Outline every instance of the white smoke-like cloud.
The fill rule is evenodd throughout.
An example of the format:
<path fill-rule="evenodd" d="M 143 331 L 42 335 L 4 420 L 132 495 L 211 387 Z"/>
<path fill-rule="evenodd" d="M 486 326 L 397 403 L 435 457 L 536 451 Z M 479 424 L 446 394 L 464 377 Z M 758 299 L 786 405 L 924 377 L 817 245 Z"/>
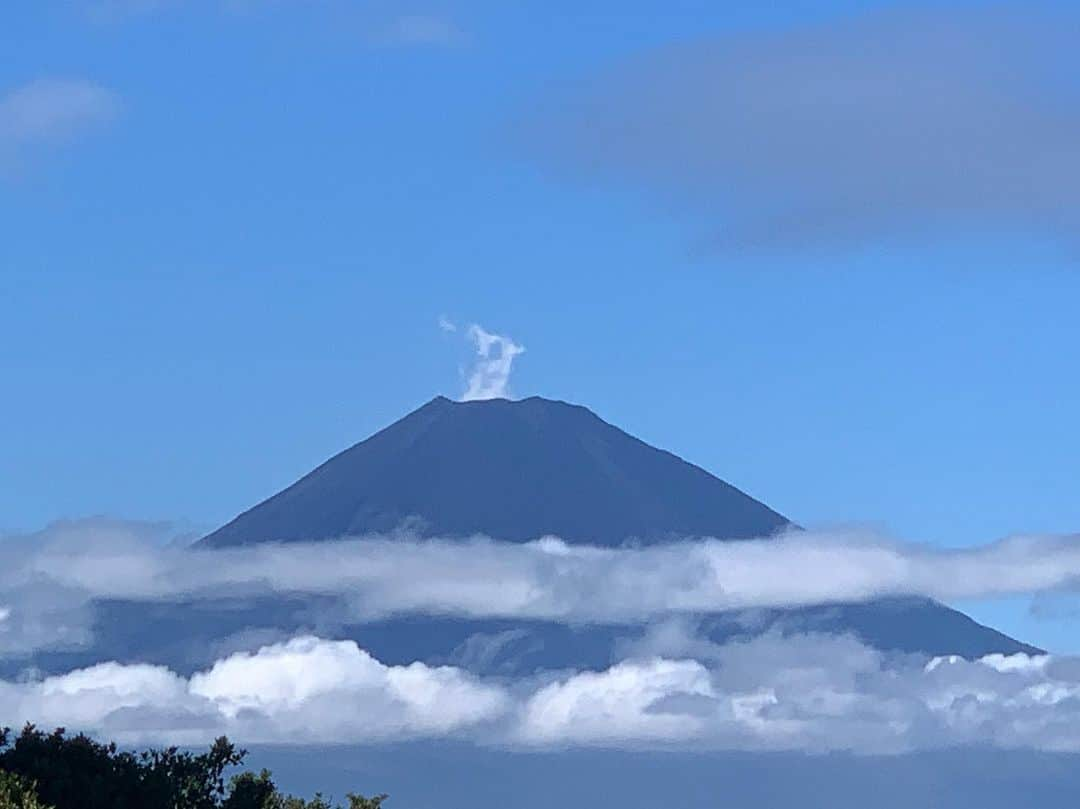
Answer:
<path fill-rule="evenodd" d="M 896 596 L 924 596 L 946 601 L 1068 590 L 1080 582 L 1080 538 L 1069 536 L 1022 536 L 964 550 L 941 550 L 889 541 L 873 535 L 801 532 L 764 540 L 746 541 L 690 540 L 646 548 L 609 549 L 568 544 L 550 537 L 521 545 L 482 538 L 462 541 L 372 537 L 331 543 L 264 545 L 214 550 L 161 545 L 160 526 L 95 520 L 58 524 L 38 534 L 0 541 L 0 658 L 27 654 L 39 649 L 90 648 L 94 602 L 105 599 L 151 602 L 287 595 L 331 597 L 342 616 L 355 624 L 402 614 L 429 614 L 484 618 L 537 619 L 568 623 L 648 623 L 662 616 L 764 608 L 786 608 Z"/>
<path fill-rule="evenodd" d="M 514 359 L 525 351 L 524 347 L 514 342 L 508 337 L 489 332 L 477 324 L 471 324 L 466 331 L 468 339 L 474 344 L 476 351 L 476 360 L 468 376 L 466 389 L 462 397 L 463 401 L 483 400 L 509 397 L 509 381 Z"/>
<path fill-rule="evenodd" d="M 302 637 L 229 656 L 187 679 L 161 666 L 109 662 L 51 677 L 0 682 L 0 722 L 17 726 L 26 721 L 93 732 L 130 743 L 201 744 L 223 732 L 241 743 L 363 743 L 430 738 L 465 738 L 482 745 L 542 749 L 584 746 L 624 749 L 660 746 L 668 749 L 846 751 L 869 754 L 897 753 L 959 745 L 1055 751 L 1080 751 L 1080 659 L 1022 655 L 986 657 L 980 660 L 889 658 L 847 637 L 810 635 L 784 638 L 768 635 L 750 641 L 713 647 L 697 657 L 633 655 L 603 670 L 568 672 L 515 682 L 480 679 L 457 668 L 383 664 L 352 642 Z"/>

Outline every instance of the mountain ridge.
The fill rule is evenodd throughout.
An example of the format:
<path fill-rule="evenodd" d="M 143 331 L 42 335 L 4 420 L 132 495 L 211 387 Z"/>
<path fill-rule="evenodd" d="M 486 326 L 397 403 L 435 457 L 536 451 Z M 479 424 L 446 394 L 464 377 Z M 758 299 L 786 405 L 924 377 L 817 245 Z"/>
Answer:
<path fill-rule="evenodd" d="M 455 537 L 485 535 L 500 541 L 524 542 L 553 534 L 568 542 L 618 547 L 632 541 L 649 544 L 698 536 L 734 540 L 767 537 L 798 526 L 787 518 L 699 466 L 626 433 L 581 405 L 536 397 L 455 402 L 440 396 L 324 462 L 300 479 L 200 540 L 204 547 L 232 547 L 267 542 L 313 541 L 391 533 L 405 527 L 412 535 Z M 991 653 L 1040 652 L 927 597 L 903 597 L 755 612 L 756 631 L 849 633 L 880 650 L 933 655 L 954 654 L 972 658 Z M 531 669 L 577 666 L 610 658 L 624 629 L 598 626 L 583 629 L 542 622 L 485 621 L 406 616 L 355 626 L 355 635 L 388 660 L 448 661 L 473 638 L 515 636 L 513 664 Z M 722 613 L 701 616 L 703 633 L 718 644 L 745 636 L 745 615 Z"/>
<path fill-rule="evenodd" d="M 741 539 L 770 535 L 793 525 L 787 518 L 699 466 L 626 433 L 581 405 L 537 397 L 456 402 L 440 396 L 324 462 L 289 486 L 203 538 L 203 545 L 219 547 L 269 541 L 312 541 L 387 532 L 406 527 L 425 535 L 459 536 L 485 534 L 501 540 L 522 542 L 552 533 L 570 542 L 617 546 L 629 541 L 651 542 L 694 536 Z M 468 469 L 458 462 L 468 456 Z"/>

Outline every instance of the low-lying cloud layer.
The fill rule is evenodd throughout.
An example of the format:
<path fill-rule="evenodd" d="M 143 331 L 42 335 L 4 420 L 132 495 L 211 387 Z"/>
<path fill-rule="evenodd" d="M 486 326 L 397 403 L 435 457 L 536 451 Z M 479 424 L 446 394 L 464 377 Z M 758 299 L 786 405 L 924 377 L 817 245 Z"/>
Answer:
<path fill-rule="evenodd" d="M 241 743 L 362 743 L 425 738 L 464 738 L 486 745 L 544 749 L 567 747 L 833 751 L 894 753 L 962 744 L 1061 751 L 1080 751 L 1080 659 L 996 655 L 973 662 L 952 658 L 891 660 L 849 638 L 812 635 L 781 639 L 773 636 L 713 648 L 695 657 L 634 655 L 605 670 L 562 673 L 516 682 L 482 680 L 454 667 L 387 666 L 351 642 L 302 637 L 227 657 L 186 679 L 158 665 L 105 663 L 54 677 L 0 683 L 0 719 L 7 723 L 33 722 L 92 731 L 133 743 L 201 743 L 223 732 Z"/>
<path fill-rule="evenodd" d="M 46 649 L 84 648 L 91 644 L 93 602 L 108 599 L 148 602 L 189 601 L 286 595 L 331 596 L 341 618 L 355 624 L 406 614 L 542 620 L 573 624 L 646 624 L 664 616 L 762 608 L 783 608 L 909 595 L 948 600 L 1062 591 L 1080 582 L 1080 539 L 1069 536 L 1015 537 L 981 547 L 959 550 L 939 550 L 889 541 L 871 535 L 798 532 L 766 540 L 727 542 L 703 538 L 644 548 L 606 549 L 568 544 L 551 537 L 523 544 L 490 540 L 418 540 L 404 536 L 367 538 L 328 543 L 264 545 L 215 550 L 163 544 L 159 525 L 94 520 L 55 524 L 41 533 L 0 541 L 0 658 Z"/>
<path fill-rule="evenodd" d="M 429 667 L 421 663 L 397 667 L 384 665 L 349 641 L 336 642 L 301 636 L 287 642 L 233 655 L 186 679 L 161 666 L 109 662 L 38 681 L 0 684 L 0 714 L 5 720 L 105 731 L 119 738 L 200 742 L 222 732 L 253 742 L 361 742 L 446 735 L 502 714 L 506 697 L 498 686 L 481 684 L 457 669 Z"/>
<path fill-rule="evenodd" d="M 0 684 L 0 724 L 64 725 L 135 743 L 199 743 L 223 733 L 244 743 L 359 743 L 431 738 L 467 739 L 479 744 L 528 749 L 566 747 L 901 752 L 962 744 L 1080 752 L 1080 659 L 1019 655 L 966 660 L 879 652 L 846 635 L 766 633 L 718 644 L 699 634 L 696 614 L 720 610 L 814 604 L 898 594 L 918 594 L 946 598 L 1055 590 L 1072 585 L 1080 574 L 1080 540 L 1064 537 L 1018 537 L 971 550 L 939 551 L 858 535 L 801 533 L 760 541 L 691 540 L 647 548 L 605 549 L 571 546 L 551 537 L 526 544 L 378 537 L 332 543 L 275 545 L 223 550 L 194 549 L 169 541 L 163 526 L 92 520 L 57 524 L 40 533 L 0 541 L 0 660 L 43 649 L 94 648 L 93 605 L 104 598 L 148 603 L 182 600 L 193 609 L 222 597 L 303 596 L 317 605 L 327 595 L 357 623 L 395 614 L 537 618 L 564 623 L 629 622 L 645 627 L 617 644 L 612 666 L 511 676 L 481 675 L 458 666 L 382 663 L 351 640 L 256 632 L 232 637 L 186 674 L 158 665 L 114 659 L 48 676 L 29 670 Z"/>

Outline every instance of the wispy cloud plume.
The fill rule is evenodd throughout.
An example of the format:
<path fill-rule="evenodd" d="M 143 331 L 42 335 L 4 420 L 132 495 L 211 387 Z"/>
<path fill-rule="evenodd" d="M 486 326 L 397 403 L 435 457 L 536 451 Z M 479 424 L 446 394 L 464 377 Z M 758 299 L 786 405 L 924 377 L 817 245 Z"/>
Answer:
<path fill-rule="evenodd" d="M 461 400 L 466 401 L 509 397 L 509 380 L 515 358 L 524 352 L 525 348 L 508 337 L 489 332 L 477 324 L 473 324 L 468 327 L 466 334 L 476 348 L 476 360 L 468 375 L 467 386 Z"/>

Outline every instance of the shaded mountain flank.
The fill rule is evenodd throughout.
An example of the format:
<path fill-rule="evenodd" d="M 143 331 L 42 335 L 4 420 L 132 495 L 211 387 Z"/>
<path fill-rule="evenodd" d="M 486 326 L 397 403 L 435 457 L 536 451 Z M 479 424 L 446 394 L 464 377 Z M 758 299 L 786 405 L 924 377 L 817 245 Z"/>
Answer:
<path fill-rule="evenodd" d="M 613 547 L 634 541 L 645 544 L 694 536 L 740 539 L 767 536 L 790 526 L 786 518 L 720 479 L 666 451 L 657 449 L 605 422 L 584 407 L 539 398 L 458 402 L 439 397 L 364 441 L 335 456 L 292 485 L 244 513 L 201 541 L 216 548 L 264 542 L 316 540 L 390 532 L 405 526 L 422 535 L 457 537 L 484 534 L 500 540 L 525 542 L 551 533 L 569 542 Z"/>
<path fill-rule="evenodd" d="M 540 398 L 454 402 L 440 396 L 374 435 L 337 455 L 285 489 L 200 540 L 203 546 L 226 547 L 265 542 L 317 541 L 406 529 L 421 536 L 462 537 L 481 534 L 505 541 L 525 542 L 551 533 L 568 542 L 614 547 L 704 536 L 730 540 L 766 537 L 796 526 L 784 516 L 699 467 L 645 443 L 606 422 L 584 407 Z M 386 661 L 424 660 L 457 663 L 479 670 L 511 671 L 610 663 L 619 643 L 640 633 L 640 627 L 563 626 L 555 623 L 407 616 L 349 627 L 349 634 Z M 971 658 L 988 654 L 1038 651 L 933 600 L 913 597 L 698 616 L 698 630 L 716 643 L 765 631 L 848 633 L 881 650 L 933 655 L 956 654 Z M 260 625 L 254 606 L 246 624 Z"/>

